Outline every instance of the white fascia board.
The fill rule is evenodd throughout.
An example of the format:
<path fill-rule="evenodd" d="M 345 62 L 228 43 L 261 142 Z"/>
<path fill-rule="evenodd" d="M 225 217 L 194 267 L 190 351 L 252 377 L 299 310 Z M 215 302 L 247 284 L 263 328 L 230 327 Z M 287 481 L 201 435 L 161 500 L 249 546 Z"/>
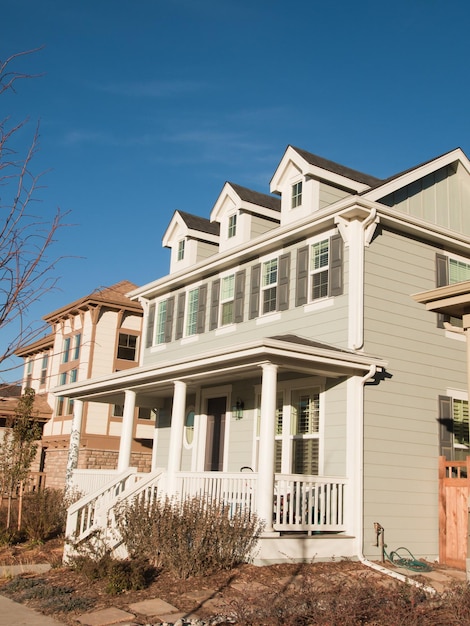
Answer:
<path fill-rule="evenodd" d="M 240 206 L 240 210 L 253 215 L 258 215 L 279 222 L 281 221 L 281 212 L 259 205 L 247 202 L 243 202 Z"/>
<path fill-rule="evenodd" d="M 173 243 L 177 233 L 177 229 L 180 228 L 182 232 L 181 231 L 181 236 L 185 236 L 187 232 L 187 227 L 183 220 L 177 210 L 173 216 L 163 236 L 162 241 L 162 247 L 171 247 Z"/>
<path fill-rule="evenodd" d="M 264 339 L 240 345 L 236 351 L 228 353 L 219 350 L 203 353 L 198 358 L 184 359 L 157 366 L 153 365 L 137 367 L 90 380 L 59 386 L 50 391 L 55 395 L 63 395 L 74 398 L 85 397 L 90 395 L 116 391 L 132 387 L 141 387 L 147 384 L 164 383 L 175 380 L 194 379 L 209 375 L 212 369 L 218 372 L 257 366 L 274 358 L 281 360 L 293 360 L 301 366 L 301 362 L 339 368 L 344 372 L 356 370 L 368 370 L 372 364 L 384 369 L 387 365 L 384 360 L 350 352 L 304 345 L 273 339 Z"/>
<path fill-rule="evenodd" d="M 458 148 L 421 166 L 413 169 L 396 178 L 368 192 L 364 193 L 363 197 L 373 201 L 377 201 L 381 198 L 390 194 L 397 190 L 410 184 L 423 177 L 440 169 L 458 160 L 470 175 L 470 163 L 468 159 L 461 149 Z"/>
<path fill-rule="evenodd" d="M 241 201 L 238 195 L 230 184 L 226 182 L 213 207 L 210 214 L 210 222 L 221 222 L 222 215 L 225 211 L 225 203 L 227 198 L 231 200 L 237 209 L 239 206 Z"/>
<path fill-rule="evenodd" d="M 332 185 L 360 193 L 368 189 L 370 186 L 360 182 L 309 163 L 295 150 L 290 145 L 284 155 L 270 182 L 270 189 L 271 193 L 281 193 L 284 174 L 290 163 L 294 164 L 302 173 L 306 177 L 311 177 L 332 183 Z"/>

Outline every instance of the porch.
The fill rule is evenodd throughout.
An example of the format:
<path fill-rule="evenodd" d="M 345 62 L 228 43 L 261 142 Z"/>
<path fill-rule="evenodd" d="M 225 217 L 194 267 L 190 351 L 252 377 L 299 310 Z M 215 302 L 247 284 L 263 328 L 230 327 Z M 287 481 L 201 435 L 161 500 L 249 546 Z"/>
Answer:
<path fill-rule="evenodd" d="M 272 529 L 260 540 L 259 553 L 264 542 L 289 534 L 292 546 L 300 546 L 305 538 L 332 535 L 346 537 L 345 508 L 347 484 L 346 478 L 275 474 L 274 483 L 275 487 L 272 499 Z M 100 530 L 105 532 L 104 538 L 119 556 L 125 556 L 115 531 L 114 508 L 120 502 L 131 501 L 137 498 L 147 502 L 170 495 L 167 490 L 168 476 L 166 470 L 158 469 L 148 474 L 137 473 L 133 467 L 124 472 L 110 477 L 109 472 L 100 474 L 103 484 L 86 495 L 69 508 L 67 521 L 66 536 L 79 543 Z M 258 514 L 259 479 L 257 474 L 241 472 L 233 473 L 209 472 L 178 472 L 176 478 L 176 491 L 172 496 L 180 501 L 196 496 L 223 503 L 231 515 L 247 510 Z M 74 475 L 73 487 L 82 492 L 96 486 L 98 473 L 82 471 Z M 265 550 L 268 562 L 275 560 L 270 550 Z M 317 541 L 314 554 L 318 555 L 319 546 Z M 303 561 L 305 557 L 305 548 L 301 549 Z M 66 557 L 72 553 L 69 546 Z M 344 545 L 342 554 L 348 549 Z"/>

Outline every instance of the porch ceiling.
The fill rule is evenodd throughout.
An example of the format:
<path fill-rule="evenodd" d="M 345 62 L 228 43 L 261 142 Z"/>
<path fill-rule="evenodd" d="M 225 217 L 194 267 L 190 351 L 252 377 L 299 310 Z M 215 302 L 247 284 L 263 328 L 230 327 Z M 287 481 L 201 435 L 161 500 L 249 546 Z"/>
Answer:
<path fill-rule="evenodd" d="M 362 375 L 373 367 L 384 369 L 386 364 L 383 360 L 295 336 L 285 336 L 268 338 L 242 345 L 232 352 L 224 353 L 220 350 L 204 353 L 192 359 L 169 361 L 119 372 L 101 378 L 59 387 L 53 390 L 55 394 L 86 400 L 118 404 L 122 402 L 123 394 L 126 389 L 133 389 L 137 394 L 137 403 L 141 406 L 155 406 L 155 399 L 167 397 L 173 393 L 173 384 L 175 380 L 185 381 L 190 390 L 198 386 L 224 384 L 245 379 L 261 379 L 261 366 L 265 363 L 273 363 L 278 366 L 280 378 L 290 374 L 296 374 L 334 378 L 345 376 Z"/>

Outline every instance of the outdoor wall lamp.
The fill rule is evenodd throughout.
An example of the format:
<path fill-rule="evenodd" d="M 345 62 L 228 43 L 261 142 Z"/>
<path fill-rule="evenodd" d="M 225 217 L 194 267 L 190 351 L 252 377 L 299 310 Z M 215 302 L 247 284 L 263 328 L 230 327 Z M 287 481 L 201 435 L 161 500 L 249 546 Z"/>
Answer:
<path fill-rule="evenodd" d="M 236 402 L 232 407 L 232 414 L 234 418 L 238 420 L 242 418 L 243 417 L 244 403 L 240 398 L 237 398 Z"/>

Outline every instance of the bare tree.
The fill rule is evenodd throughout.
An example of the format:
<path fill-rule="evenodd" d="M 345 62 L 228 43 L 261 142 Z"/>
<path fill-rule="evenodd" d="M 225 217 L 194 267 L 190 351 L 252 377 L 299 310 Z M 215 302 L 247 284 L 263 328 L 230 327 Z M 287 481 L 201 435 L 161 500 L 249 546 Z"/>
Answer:
<path fill-rule="evenodd" d="M 49 253 L 58 229 L 62 227 L 64 215 L 58 208 L 52 218 L 35 213 L 32 206 L 43 174 L 35 175 L 30 168 L 39 143 L 39 124 L 37 124 L 29 144 L 22 152 L 15 147 L 21 131 L 28 122 L 28 118 L 15 123 L 8 116 L 0 120 L 0 330 L 8 329 L 9 339 L 3 342 L 0 351 L 0 371 L 5 371 L 5 361 L 11 357 L 18 348 L 36 339 L 43 330 L 27 320 L 27 313 L 30 306 L 53 288 L 58 281 L 53 272 L 57 259 L 50 260 Z M 35 53 L 40 49 L 35 49 L 13 54 L 4 61 L 0 60 L 0 95 L 10 91 L 15 93 L 18 81 L 38 76 L 18 72 L 13 69 L 20 57 Z"/>

